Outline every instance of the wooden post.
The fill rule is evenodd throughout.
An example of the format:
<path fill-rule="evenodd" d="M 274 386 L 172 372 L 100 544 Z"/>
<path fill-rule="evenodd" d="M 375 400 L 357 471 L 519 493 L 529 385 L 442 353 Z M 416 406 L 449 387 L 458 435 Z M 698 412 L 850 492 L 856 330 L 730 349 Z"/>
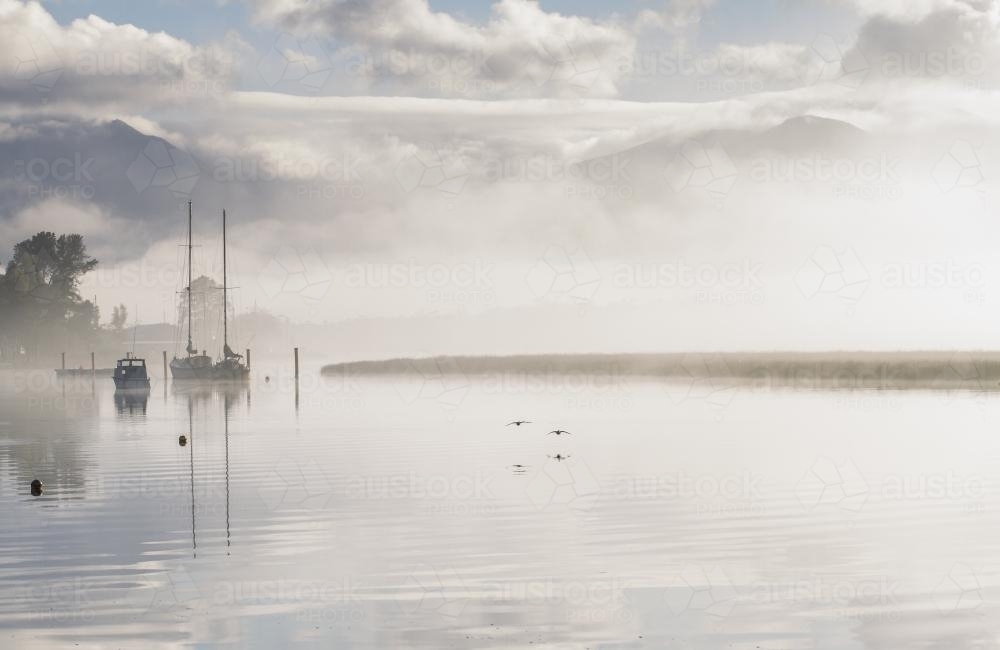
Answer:
<path fill-rule="evenodd" d="M 249 371 L 251 364 L 250 358 L 251 360 L 251 352 L 249 348 L 247 348 L 246 351 L 246 366 Z"/>
<path fill-rule="evenodd" d="M 61 365 L 62 371 L 66 369 L 65 357 L 66 358 L 65 352 L 61 352 Z"/>
<path fill-rule="evenodd" d="M 95 354 L 94 352 L 91 352 L 91 365 L 92 375 L 96 375 Z"/>
<path fill-rule="evenodd" d="M 163 373 L 162 377 L 165 382 L 167 379 L 167 353 L 164 349 L 162 352 L 162 359 Z"/>
<path fill-rule="evenodd" d="M 296 387 L 298 387 L 299 381 L 299 348 L 295 346 L 294 351 L 294 375 Z"/>

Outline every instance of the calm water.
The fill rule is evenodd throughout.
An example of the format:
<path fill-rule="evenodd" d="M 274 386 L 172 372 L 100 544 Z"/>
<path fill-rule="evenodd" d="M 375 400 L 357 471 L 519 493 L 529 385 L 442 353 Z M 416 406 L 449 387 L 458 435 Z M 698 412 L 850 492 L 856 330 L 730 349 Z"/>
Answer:
<path fill-rule="evenodd" d="M 156 383 L 147 400 L 116 401 L 110 378 L 61 386 L 45 373 L 4 373 L 0 381 L 0 646 L 7 648 L 197 646 L 385 648 L 389 647 L 964 648 L 997 646 L 998 433 L 995 403 L 980 396 L 936 393 L 715 393 L 630 379 L 554 378 L 532 383 L 517 377 L 422 382 L 419 371 L 394 380 L 331 380 L 320 386 L 309 372 L 298 400 L 277 369 L 261 366 L 248 390 L 179 391 Z M 45 482 L 44 494 L 32 497 L 29 485 L 35 477 Z M 535 421 L 520 428 L 504 426 L 516 417 Z M 546 436 L 555 427 L 572 431 L 572 436 Z"/>

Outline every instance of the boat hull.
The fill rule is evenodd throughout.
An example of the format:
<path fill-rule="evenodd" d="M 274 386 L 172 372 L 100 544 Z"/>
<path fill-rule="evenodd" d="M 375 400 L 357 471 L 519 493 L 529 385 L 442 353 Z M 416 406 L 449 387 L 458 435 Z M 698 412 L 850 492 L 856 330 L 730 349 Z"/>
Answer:
<path fill-rule="evenodd" d="M 116 390 L 141 390 L 150 388 L 150 380 L 146 377 L 139 378 L 133 377 L 119 377 L 115 376 L 113 379 L 115 384 Z"/>
<path fill-rule="evenodd" d="M 249 369 L 241 364 L 236 364 L 223 362 L 213 363 L 207 357 L 193 357 L 189 359 L 175 359 L 170 365 L 172 380 L 179 381 L 216 382 L 237 381 L 245 381 L 249 379 Z M 206 364 L 205 359 L 209 360 Z"/>
<path fill-rule="evenodd" d="M 249 370 L 236 371 L 227 369 L 221 369 L 209 368 L 207 369 L 186 369 L 180 372 L 172 372 L 172 379 L 176 381 L 211 381 L 215 382 L 240 381 L 245 381 L 249 379 Z"/>

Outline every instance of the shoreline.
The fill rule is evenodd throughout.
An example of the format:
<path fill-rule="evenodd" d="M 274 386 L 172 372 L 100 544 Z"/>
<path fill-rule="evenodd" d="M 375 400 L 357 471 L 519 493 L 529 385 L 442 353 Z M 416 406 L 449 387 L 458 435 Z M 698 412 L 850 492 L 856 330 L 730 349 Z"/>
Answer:
<path fill-rule="evenodd" d="M 787 386 L 882 389 L 924 388 L 1000 390 L 1000 351 L 984 351 L 830 352 L 756 352 L 585 354 L 408 357 L 327 364 L 320 369 L 323 375 L 347 374 L 366 376 L 396 376 L 415 371 L 426 377 L 449 375 L 545 374 L 591 373 L 685 381 L 706 380 L 715 384 L 756 382 L 769 386 Z"/>

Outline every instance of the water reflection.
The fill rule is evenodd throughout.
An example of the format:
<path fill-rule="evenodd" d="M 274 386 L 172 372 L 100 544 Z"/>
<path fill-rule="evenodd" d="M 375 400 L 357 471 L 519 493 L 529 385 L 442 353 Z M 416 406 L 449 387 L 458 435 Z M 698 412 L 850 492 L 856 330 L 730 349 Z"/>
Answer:
<path fill-rule="evenodd" d="M 195 499 L 194 449 L 195 445 L 195 440 L 193 422 L 193 409 L 192 398 L 188 396 L 187 404 L 188 420 L 188 443 L 187 447 L 189 452 L 190 469 L 191 519 L 192 543 L 192 557 L 197 558 L 197 532 L 196 515 L 197 509 Z"/>
<path fill-rule="evenodd" d="M 191 532 L 192 558 L 197 559 L 197 519 L 198 505 L 196 499 L 196 491 L 195 445 L 199 435 L 195 428 L 194 412 L 196 408 L 206 409 L 214 412 L 216 405 L 220 405 L 223 425 L 224 473 L 224 509 L 227 556 L 230 555 L 231 542 L 230 513 L 231 490 L 230 481 L 230 415 L 238 403 L 246 404 L 246 413 L 250 413 L 250 386 L 245 382 L 217 382 L 209 383 L 179 385 L 180 389 L 175 393 L 185 401 L 187 413 L 187 434 L 179 436 L 180 446 L 188 448 L 189 482 L 191 501 Z"/>
<path fill-rule="evenodd" d="M 114 398 L 117 413 L 121 416 L 146 416 L 150 392 L 149 388 L 143 389 L 123 389 L 115 391 Z"/>
<path fill-rule="evenodd" d="M 10 481 L 10 493 L 27 497 L 32 496 L 31 483 L 38 479 L 45 487 L 33 501 L 45 508 L 67 507 L 71 501 L 80 499 L 93 475 L 95 460 L 85 441 L 88 423 L 102 411 L 91 381 L 73 380 L 62 382 L 42 381 L 33 377 L 25 377 L 20 385 L 14 382 L 13 391 L 17 399 L 10 399 L 9 384 L 0 381 L 0 412 L 4 420 L 0 432 L 0 468 L 4 469 L 0 481 L 0 498 L 4 492 L 4 478 Z"/>
<path fill-rule="evenodd" d="M 198 386 L 149 395 L 147 415 L 121 416 L 109 385 L 58 386 L 21 392 L 0 383 L 0 607 L 0 646 L 39 648 L 74 642 L 99 647 L 120 644 L 126 634 L 152 646 L 387 647 L 798 647 L 891 649 L 916 646 L 987 647 L 997 639 L 971 604 L 994 583 L 996 490 L 921 495 L 919 479 L 955 475 L 963 489 L 1000 463 L 993 429 L 976 402 L 945 403 L 938 395 L 912 394 L 904 408 L 877 412 L 848 409 L 821 395 L 755 395 L 729 403 L 723 420 L 713 419 L 711 404 L 691 398 L 673 405 L 654 384 L 632 386 L 630 411 L 608 412 L 567 405 L 564 396 L 492 393 L 472 388 L 459 408 L 444 409 L 432 396 L 407 405 L 393 384 L 363 384 L 361 408 L 335 410 L 313 390 L 303 391 L 297 419 L 291 393 L 268 389 L 262 379 L 251 410 L 250 386 Z M 486 425 L 516 408 L 574 432 L 573 438 L 510 435 Z M 851 512 L 855 471 L 868 498 Z M 884 489 L 904 480 L 906 500 Z M 35 477 L 46 485 L 34 499 L 28 488 Z"/>
<path fill-rule="evenodd" d="M 230 476 L 229 453 L 229 424 L 230 408 L 229 395 L 227 392 L 224 397 L 224 406 L 223 410 L 224 416 L 225 465 L 225 478 L 226 500 L 225 512 L 226 520 L 226 536 L 227 556 L 230 555 L 231 540 L 230 521 Z M 248 410 L 249 412 L 249 389 L 246 393 Z"/>
<path fill-rule="evenodd" d="M 199 406 L 217 402 L 221 402 L 225 411 L 228 412 L 238 404 L 245 403 L 248 413 L 251 405 L 251 385 L 247 382 L 174 382 L 173 387 L 173 395 L 178 398 L 186 400 L 191 404 Z"/>

